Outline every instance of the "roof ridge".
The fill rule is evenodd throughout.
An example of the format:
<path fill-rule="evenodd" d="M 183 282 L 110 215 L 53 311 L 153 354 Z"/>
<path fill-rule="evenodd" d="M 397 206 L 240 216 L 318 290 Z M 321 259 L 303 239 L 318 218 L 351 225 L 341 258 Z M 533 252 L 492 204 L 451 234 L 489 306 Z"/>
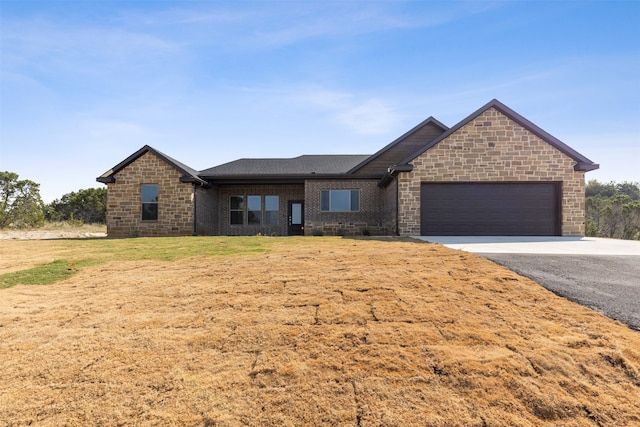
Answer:
<path fill-rule="evenodd" d="M 208 177 L 221 176 L 233 174 L 243 174 L 254 175 L 258 174 L 275 175 L 306 174 L 345 174 L 353 165 L 358 163 L 368 156 L 367 154 L 360 155 L 342 154 L 323 154 L 317 155 L 311 154 L 290 158 L 273 158 L 269 159 L 259 158 L 243 158 L 217 165 L 199 172 L 199 177 Z"/>
<path fill-rule="evenodd" d="M 196 182 L 203 185 L 207 183 L 199 177 L 199 172 L 183 163 L 157 150 L 149 145 L 145 144 L 144 146 L 125 159 L 96 179 L 99 182 L 107 183 L 110 182 L 114 182 L 115 178 L 112 176 L 148 152 L 149 152 L 155 155 L 183 174 L 180 181 L 187 182 Z"/>
<path fill-rule="evenodd" d="M 406 165 L 411 161 L 431 148 L 491 108 L 494 108 L 501 113 L 506 116 L 554 147 L 576 161 L 575 170 L 580 171 L 587 171 L 596 169 L 600 166 L 539 127 L 495 98 L 490 101 L 463 119 L 455 125 L 417 151 L 400 162 L 399 165 Z"/>

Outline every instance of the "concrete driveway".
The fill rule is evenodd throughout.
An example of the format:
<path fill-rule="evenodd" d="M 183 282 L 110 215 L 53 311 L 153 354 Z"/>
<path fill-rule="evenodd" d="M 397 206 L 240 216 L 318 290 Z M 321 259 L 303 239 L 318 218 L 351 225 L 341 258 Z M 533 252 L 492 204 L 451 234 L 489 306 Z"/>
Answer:
<path fill-rule="evenodd" d="M 636 330 L 640 330 L 640 241 L 629 241 L 597 238 L 549 237 L 497 237 L 421 236 L 420 239 L 435 243 L 439 243 L 451 248 L 476 253 L 510 269 L 539 283 L 556 294 L 601 312 L 610 317 L 626 324 Z"/>

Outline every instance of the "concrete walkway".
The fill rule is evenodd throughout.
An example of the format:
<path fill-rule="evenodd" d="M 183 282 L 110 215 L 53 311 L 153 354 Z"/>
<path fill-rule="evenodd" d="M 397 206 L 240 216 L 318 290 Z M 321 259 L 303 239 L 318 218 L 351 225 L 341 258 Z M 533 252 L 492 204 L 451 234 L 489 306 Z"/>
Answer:
<path fill-rule="evenodd" d="M 434 243 L 442 244 L 450 248 L 476 253 L 538 254 L 591 255 L 607 255 L 640 256 L 640 241 L 635 241 L 587 237 L 536 237 L 488 236 L 415 236 L 415 238 Z"/>

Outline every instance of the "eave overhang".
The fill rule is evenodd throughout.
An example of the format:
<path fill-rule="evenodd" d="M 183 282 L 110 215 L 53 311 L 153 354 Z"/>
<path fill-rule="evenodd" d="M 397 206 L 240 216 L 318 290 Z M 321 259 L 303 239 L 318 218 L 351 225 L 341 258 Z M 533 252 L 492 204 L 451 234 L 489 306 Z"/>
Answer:
<path fill-rule="evenodd" d="M 102 176 L 95 179 L 97 180 L 95 181 L 106 184 L 110 183 L 114 183 L 116 181 L 114 177 L 113 176 L 109 176 L 105 177 Z"/>
<path fill-rule="evenodd" d="M 403 165 L 395 165 L 389 168 L 387 172 L 379 181 L 377 185 L 382 188 L 386 187 L 388 185 L 397 177 L 400 172 L 409 172 L 413 170 L 413 165 L 409 164 L 405 164 Z"/>
<path fill-rule="evenodd" d="M 582 171 L 586 172 L 599 169 L 600 164 L 592 163 L 583 163 L 577 162 L 574 166 L 574 170 L 577 171 Z"/>
<path fill-rule="evenodd" d="M 180 182 L 187 183 L 192 183 L 197 184 L 202 186 L 206 186 L 207 182 L 198 177 L 194 177 L 186 175 L 187 176 L 183 176 L 180 178 Z"/>
<path fill-rule="evenodd" d="M 232 184 L 254 184 L 258 185 L 279 184 L 303 184 L 308 180 L 326 180 L 365 179 L 380 179 L 380 175 L 372 176 L 355 176 L 348 174 L 292 174 L 270 175 L 219 175 L 211 176 L 201 175 L 200 178 L 213 185 Z"/>

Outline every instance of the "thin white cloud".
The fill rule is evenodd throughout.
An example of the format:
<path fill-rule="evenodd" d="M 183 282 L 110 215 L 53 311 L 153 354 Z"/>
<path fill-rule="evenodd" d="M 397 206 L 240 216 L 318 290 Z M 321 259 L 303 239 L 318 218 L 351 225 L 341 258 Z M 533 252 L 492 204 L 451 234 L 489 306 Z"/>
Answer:
<path fill-rule="evenodd" d="M 117 144 L 118 141 L 124 139 L 131 140 L 147 138 L 152 133 L 137 123 L 121 120 L 98 118 L 84 120 L 79 125 L 79 131 L 85 134 L 90 144 Z"/>
<path fill-rule="evenodd" d="M 340 39 L 373 33 L 415 28 L 421 28 L 441 25 L 453 19 L 453 15 L 435 13 L 431 15 L 415 16 L 391 11 L 383 7 L 384 3 L 377 4 L 378 7 L 370 7 L 365 10 L 361 8 L 359 3 L 346 3 L 339 4 L 333 3 L 327 8 L 308 8 L 285 11 L 284 16 L 267 14 L 248 31 L 237 39 L 245 44 L 257 47 L 274 48 L 295 44 L 316 39 Z"/>
<path fill-rule="evenodd" d="M 98 73 L 107 74 L 115 68 L 129 67 L 154 57 L 172 55 L 179 51 L 179 45 L 153 34 L 141 32 L 115 27 L 97 27 L 69 26 L 59 22 L 47 21 L 39 18 L 29 20 L 2 22 L 3 69 L 27 67 L 44 72 L 53 67 L 75 73 Z"/>
<path fill-rule="evenodd" d="M 304 90 L 297 89 L 290 91 L 296 94 L 294 97 L 297 102 L 306 106 L 318 109 L 332 120 L 344 126 L 351 132 L 362 135 L 371 135 L 384 134 L 392 130 L 401 117 L 388 103 L 378 97 L 368 97 L 316 87 Z"/>
<path fill-rule="evenodd" d="M 153 15 L 149 14 L 139 15 L 130 15 L 128 20 L 134 24 L 141 18 L 146 24 L 163 26 L 169 24 L 176 24 L 180 25 L 189 24 L 236 24 L 247 20 L 254 12 L 248 11 L 214 10 L 202 10 L 198 8 L 175 8 L 159 12 Z"/>
<path fill-rule="evenodd" d="M 172 50 L 176 45 L 153 34 L 133 31 L 124 28 L 114 27 L 77 26 L 71 27 L 62 23 L 37 19 L 7 22 L 3 31 L 3 42 L 8 43 L 5 47 L 15 46 L 33 53 L 73 53 L 80 54 L 99 46 L 114 49 L 118 52 L 137 51 L 150 49 L 155 51 L 162 50 Z"/>
<path fill-rule="evenodd" d="M 405 7 L 403 2 L 319 2 L 297 1 L 278 2 L 247 1 L 235 3 L 186 3 L 182 6 L 168 8 L 154 12 L 129 10 L 119 18 L 130 28 L 143 27 L 150 31 L 171 29 L 176 37 L 186 43 L 217 45 L 222 48 L 263 49 L 278 48 L 316 39 L 335 39 L 395 30 L 415 29 L 439 26 L 498 7 L 504 7 L 503 2 L 413 3 Z"/>
<path fill-rule="evenodd" d="M 372 98 L 353 105 L 337 114 L 337 118 L 358 134 L 372 135 L 388 133 L 395 126 L 398 120 L 398 116 L 393 110 L 382 101 L 378 99 Z"/>
<path fill-rule="evenodd" d="M 353 99 L 353 95 L 341 92 L 316 87 L 299 91 L 294 89 L 290 92 L 297 93 L 298 97 L 301 102 L 331 110 L 341 110 L 349 106 Z"/>

